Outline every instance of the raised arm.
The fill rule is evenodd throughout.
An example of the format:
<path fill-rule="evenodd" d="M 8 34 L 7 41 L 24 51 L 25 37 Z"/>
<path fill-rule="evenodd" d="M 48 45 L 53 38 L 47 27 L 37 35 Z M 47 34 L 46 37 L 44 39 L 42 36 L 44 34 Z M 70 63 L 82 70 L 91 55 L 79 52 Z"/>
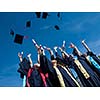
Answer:
<path fill-rule="evenodd" d="M 23 60 L 23 52 L 19 53 L 21 52 L 18 52 L 18 56 L 21 63 Z"/>
<path fill-rule="evenodd" d="M 33 43 L 38 50 L 39 46 L 33 38 L 32 41 Z"/>
<path fill-rule="evenodd" d="M 32 41 L 35 46 L 37 50 L 38 56 L 38 63 L 40 63 L 40 55 L 45 53 L 44 52 L 44 51 L 41 45 L 38 45 L 34 39 L 32 39 Z"/>
<path fill-rule="evenodd" d="M 53 51 L 51 50 L 52 49 L 45 46 L 43 46 L 44 49 L 48 51 L 49 51 L 50 55 L 54 55 Z"/>
<path fill-rule="evenodd" d="M 52 49 L 45 46 L 42 47 L 46 50 L 49 51 L 51 58 L 51 60 L 54 60 L 54 54 Z"/>
<path fill-rule="evenodd" d="M 63 58 L 64 56 L 69 57 L 69 56 L 60 46 L 59 49 L 61 51 Z"/>
<path fill-rule="evenodd" d="M 81 56 L 82 54 L 76 46 L 72 43 L 70 44 L 70 48 L 72 48 L 76 50 L 78 56 Z"/>
<path fill-rule="evenodd" d="M 33 68 L 33 63 L 31 58 L 31 54 L 28 54 L 27 56 L 29 60 L 31 68 L 32 66 Z"/>
<path fill-rule="evenodd" d="M 57 51 L 58 47 L 56 46 L 55 45 L 54 49 L 56 56 L 58 55 Z"/>
<path fill-rule="evenodd" d="M 83 46 L 87 49 L 87 51 L 91 52 L 91 51 L 85 42 L 85 40 L 82 41 Z"/>
<path fill-rule="evenodd" d="M 64 41 L 63 40 L 62 49 L 63 50 L 65 51 L 66 42 Z"/>

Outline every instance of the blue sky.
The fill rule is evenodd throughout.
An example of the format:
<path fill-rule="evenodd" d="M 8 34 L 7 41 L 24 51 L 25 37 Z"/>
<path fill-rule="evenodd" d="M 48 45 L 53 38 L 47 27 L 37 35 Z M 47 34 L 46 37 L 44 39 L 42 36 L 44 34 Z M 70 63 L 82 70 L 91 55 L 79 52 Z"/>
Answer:
<path fill-rule="evenodd" d="M 1 50 L 0 55 L 0 86 L 13 86 L 17 87 L 18 86 L 22 86 L 22 81 L 20 78 L 19 73 L 17 73 L 17 72 L 19 61 L 17 54 L 20 51 L 24 51 L 24 55 L 25 57 L 28 53 L 32 53 L 32 59 L 34 63 L 36 62 L 37 58 L 36 50 L 33 45 L 31 39 L 33 38 L 40 44 L 45 45 L 49 47 L 53 48 L 53 46 L 57 45 L 61 46 L 63 40 L 67 41 L 66 42 L 66 49 L 68 53 L 69 53 L 73 52 L 68 47 L 70 43 L 71 42 L 72 42 L 77 46 L 78 46 L 81 51 L 84 52 L 86 51 L 82 45 L 81 46 L 81 42 L 84 38 L 91 50 L 98 54 L 100 53 L 100 12 L 96 13 L 90 12 L 92 13 L 86 12 L 87 13 L 79 12 L 61 12 L 61 14 L 62 20 L 59 20 L 56 15 L 58 14 L 55 12 L 49 12 L 49 15 L 47 19 L 46 20 L 41 18 L 39 19 L 37 19 L 35 14 L 34 12 L 30 12 L 26 13 L 27 12 L 21 13 L 15 12 L 12 13 L 8 12 L 6 13 L 0 12 L 0 52 Z M 13 42 L 14 38 L 9 33 L 11 28 L 12 29 L 13 29 L 16 35 L 17 33 L 22 35 L 29 36 L 29 38 L 24 40 L 22 45 L 16 44 Z M 32 24 L 30 28 L 26 28 L 25 24 L 27 20 L 31 20 Z M 59 31 L 54 29 L 55 24 L 59 25 L 60 29 Z"/>

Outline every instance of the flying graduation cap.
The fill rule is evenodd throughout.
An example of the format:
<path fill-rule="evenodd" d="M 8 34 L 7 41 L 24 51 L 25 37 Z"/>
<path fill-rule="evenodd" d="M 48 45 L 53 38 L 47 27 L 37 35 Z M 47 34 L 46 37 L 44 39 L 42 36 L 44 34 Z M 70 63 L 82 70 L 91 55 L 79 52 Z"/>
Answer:
<path fill-rule="evenodd" d="M 14 39 L 14 43 L 21 44 L 23 43 L 24 36 L 19 34 L 16 34 Z"/>
<path fill-rule="evenodd" d="M 31 27 L 31 21 L 27 21 L 26 23 L 26 27 Z"/>
<path fill-rule="evenodd" d="M 60 12 L 57 13 L 58 18 L 60 18 Z"/>
<path fill-rule="evenodd" d="M 35 12 L 37 18 L 40 18 L 41 16 L 41 12 Z"/>
<path fill-rule="evenodd" d="M 14 36 L 14 32 L 11 28 L 10 33 L 10 35 Z"/>
<path fill-rule="evenodd" d="M 43 12 L 42 18 L 45 19 L 48 17 L 48 13 L 47 12 Z"/>
<path fill-rule="evenodd" d="M 61 13 L 59 12 L 58 11 L 57 16 L 59 19 L 60 20 L 62 20 Z"/>
<path fill-rule="evenodd" d="M 53 27 L 57 30 L 61 30 L 60 29 L 58 25 L 56 25 Z"/>

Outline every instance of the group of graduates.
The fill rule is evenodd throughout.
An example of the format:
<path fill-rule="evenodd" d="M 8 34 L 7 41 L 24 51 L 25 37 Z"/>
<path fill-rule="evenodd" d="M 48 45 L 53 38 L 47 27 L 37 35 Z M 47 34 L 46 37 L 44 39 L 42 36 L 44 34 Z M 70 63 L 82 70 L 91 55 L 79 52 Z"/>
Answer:
<path fill-rule="evenodd" d="M 74 49 L 73 50 L 73 52 L 71 55 L 66 52 L 65 49 L 65 41 L 63 41 L 63 43 L 62 47 L 54 47 L 54 51 L 50 48 L 45 46 L 38 45 L 34 39 L 32 39 L 32 41 L 37 50 L 37 63 L 33 64 L 31 57 L 31 54 L 28 54 L 27 57 L 23 57 L 23 53 L 18 53 L 18 56 L 20 60 L 19 67 L 17 71 L 20 73 L 20 77 L 23 79 L 23 87 L 99 87 L 100 85 L 100 60 L 88 47 L 84 40 L 82 42 L 83 46 L 87 49 L 87 52 L 83 54 L 79 51 L 77 47 L 72 43 L 70 44 L 70 48 Z M 47 50 L 50 54 L 50 58 L 48 58 L 45 54 L 45 50 Z M 57 51 L 59 50 L 60 52 Z"/>

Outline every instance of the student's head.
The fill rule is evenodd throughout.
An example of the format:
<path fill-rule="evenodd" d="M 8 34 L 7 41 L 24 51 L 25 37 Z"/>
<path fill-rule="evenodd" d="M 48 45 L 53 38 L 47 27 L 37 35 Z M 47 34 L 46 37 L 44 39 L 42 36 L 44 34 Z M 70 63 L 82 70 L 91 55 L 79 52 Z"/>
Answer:
<path fill-rule="evenodd" d="M 57 66 L 57 60 L 53 60 L 51 61 L 54 66 Z"/>

